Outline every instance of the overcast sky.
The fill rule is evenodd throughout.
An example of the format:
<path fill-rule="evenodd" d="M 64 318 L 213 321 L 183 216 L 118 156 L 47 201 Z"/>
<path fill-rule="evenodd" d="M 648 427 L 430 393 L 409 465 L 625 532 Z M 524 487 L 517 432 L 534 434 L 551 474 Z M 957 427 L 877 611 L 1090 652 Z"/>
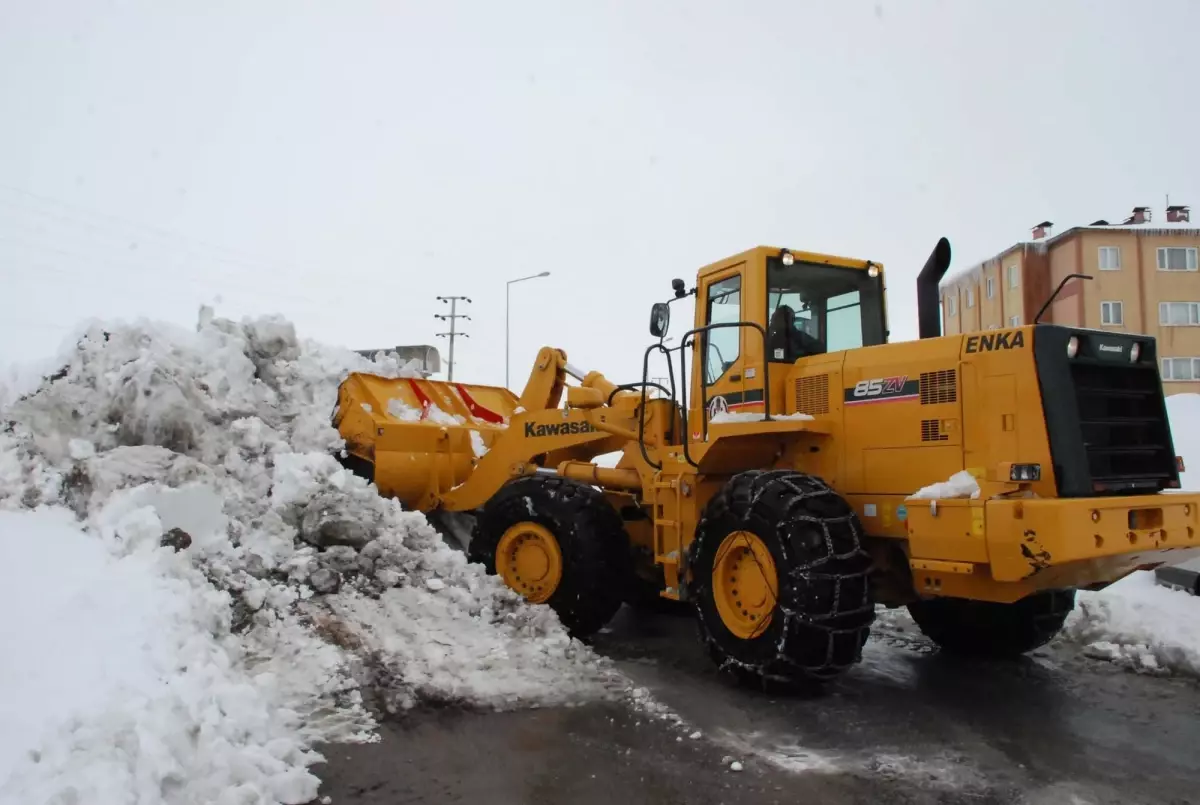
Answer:
<path fill-rule="evenodd" d="M 547 270 L 552 276 L 512 286 L 512 385 L 521 386 L 538 346 L 560 345 L 574 362 L 625 382 L 639 375 L 650 303 L 670 294 L 670 279 L 754 245 L 771 244 L 871 259 L 887 266 L 893 339 L 915 336 L 912 279 L 939 236 L 950 237 L 956 269 L 994 254 L 1046 217 L 1064 226 L 1126 215 L 1134 204 L 1200 203 L 1199 2 L 933 2 L 544 2 L 298 2 L 294 0 L 112 2 L 0 0 L 0 361 L 22 360 L 53 352 L 78 319 L 150 316 L 193 326 L 199 304 L 215 302 L 219 315 L 283 313 L 307 336 L 357 348 L 402 343 L 439 343 L 438 294 L 472 297 L 456 377 L 479 382 L 504 382 L 505 280 Z"/>

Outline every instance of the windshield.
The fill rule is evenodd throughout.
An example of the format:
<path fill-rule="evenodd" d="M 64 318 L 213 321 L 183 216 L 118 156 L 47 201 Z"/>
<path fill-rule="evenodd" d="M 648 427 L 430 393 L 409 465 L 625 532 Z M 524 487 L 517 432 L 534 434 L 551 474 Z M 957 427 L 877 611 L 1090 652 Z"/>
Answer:
<path fill-rule="evenodd" d="M 768 261 L 767 319 L 768 323 L 768 350 L 771 361 L 791 362 L 800 357 L 885 343 L 882 303 L 882 280 L 862 270 L 799 262 L 787 267 L 777 258 Z"/>

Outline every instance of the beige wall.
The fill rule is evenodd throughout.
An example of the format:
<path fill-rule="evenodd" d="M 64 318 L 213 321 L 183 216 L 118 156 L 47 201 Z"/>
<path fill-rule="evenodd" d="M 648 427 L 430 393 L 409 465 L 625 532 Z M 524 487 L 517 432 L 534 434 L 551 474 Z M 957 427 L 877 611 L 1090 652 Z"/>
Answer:
<path fill-rule="evenodd" d="M 1019 325 L 1027 324 L 1028 320 L 1025 314 L 1022 295 L 1023 291 L 1023 279 L 1024 249 L 1011 251 L 1002 257 L 998 269 L 998 278 L 1002 288 L 1003 300 L 1003 317 L 1001 321 L 1001 327 L 1015 326 L 1011 319 L 1014 315 L 1021 318 L 1014 324 Z M 1017 283 L 1015 287 L 1010 286 L 1010 268 L 1015 270 Z"/>
<path fill-rule="evenodd" d="M 1157 248 L 1167 246 L 1200 248 L 1200 236 L 1160 235 L 1123 230 L 1110 232 L 1085 232 L 1075 239 L 1081 252 L 1082 271 L 1095 277 L 1084 290 L 1084 326 L 1107 330 L 1148 334 L 1156 338 L 1159 357 L 1200 357 L 1200 326 L 1160 326 L 1159 302 L 1200 302 L 1200 272 L 1160 272 L 1157 267 Z M 1104 301 L 1122 302 L 1123 324 L 1118 326 L 1102 324 L 1101 308 Z M 1100 247 L 1115 247 L 1120 249 L 1120 269 L 1100 271 L 1099 267 Z M 1200 382 L 1163 381 L 1167 393 L 1200 392 Z"/>
<path fill-rule="evenodd" d="M 1009 289 L 1003 267 L 1010 264 L 1022 265 L 1023 247 L 1017 247 L 1001 256 L 984 262 L 958 275 L 941 289 L 943 304 L 943 333 L 954 334 L 1008 327 L 1008 316 L 1020 314 L 1024 318 L 1024 305 L 1021 297 L 1023 281 L 1014 289 Z M 957 299 L 956 316 L 947 315 L 945 301 L 949 296 Z M 994 294 L 992 298 L 987 297 L 987 278 L 994 279 Z M 974 307 L 967 307 L 967 288 L 974 291 Z"/>

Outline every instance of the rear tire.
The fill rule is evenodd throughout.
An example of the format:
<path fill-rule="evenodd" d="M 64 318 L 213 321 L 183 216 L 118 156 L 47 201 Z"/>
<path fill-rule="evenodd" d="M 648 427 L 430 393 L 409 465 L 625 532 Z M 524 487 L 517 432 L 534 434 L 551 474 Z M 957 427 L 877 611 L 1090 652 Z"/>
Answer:
<path fill-rule="evenodd" d="M 875 613 L 868 576 L 871 560 L 862 547 L 862 527 L 851 506 L 820 479 L 797 472 L 753 470 L 734 475 L 706 507 L 689 554 L 689 596 L 695 608 L 702 639 L 720 670 L 742 683 L 764 688 L 773 683 L 789 687 L 830 680 L 860 661 Z M 730 548 L 742 552 L 731 566 Z M 747 624 L 766 624 L 747 631 Z M 713 575 L 725 567 L 723 579 Z"/>
<path fill-rule="evenodd" d="M 470 543 L 469 559 L 483 564 L 489 574 L 497 574 L 497 551 L 505 534 L 516 526 L 530 524 L 549 533 L 557 544 L 559 564 L 556 587 L 544 598 L 571 634 L 580 638 L 592 635 L 606 624 L 621 606 L 623 586 L 627 579 L 629 560 L 628 539 L 619 516 L 598 490 L 567 479 L 532 476 L 518 479 L 507 484 L 485 504 L 478 516 Z M 522 592 L 506 579 L 509 586 Z"/>
<path fill-rule="evenodd" d="M 937 598 L 917 601 L 908 605 L 909 612 L 924 634 L 946 651 L 966 656 L 997 658 L 1015 657 L 1043 646 L 1058 634 L 1075 605 L 1075 590 L 1055 590 L 1035 593 L 1009 604 L 954 598 Z"/>

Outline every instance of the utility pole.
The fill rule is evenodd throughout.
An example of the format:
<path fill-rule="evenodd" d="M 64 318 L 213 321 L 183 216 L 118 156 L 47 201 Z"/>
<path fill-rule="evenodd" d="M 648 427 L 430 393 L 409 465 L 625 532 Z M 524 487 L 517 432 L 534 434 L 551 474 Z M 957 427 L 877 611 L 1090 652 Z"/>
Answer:
<path fill-rule="evenodd" d="M 449 321 L 450 332 L 435 334 L 439 337 L 447 337 L 449 340 L 448 381 L 453 381 L 455 346 L 455 337 L 470 337 L 467 333 L 462 332 L 457 329 L 457 319 L 471 320 L 469 315 L 457 313 L 457 302 L 471 303 L 471 299 L 464 296 L 438 296 L 437 299 L 450 305 L 450 314 L 435 314 L 435 318 L 445 321 Z"/>

